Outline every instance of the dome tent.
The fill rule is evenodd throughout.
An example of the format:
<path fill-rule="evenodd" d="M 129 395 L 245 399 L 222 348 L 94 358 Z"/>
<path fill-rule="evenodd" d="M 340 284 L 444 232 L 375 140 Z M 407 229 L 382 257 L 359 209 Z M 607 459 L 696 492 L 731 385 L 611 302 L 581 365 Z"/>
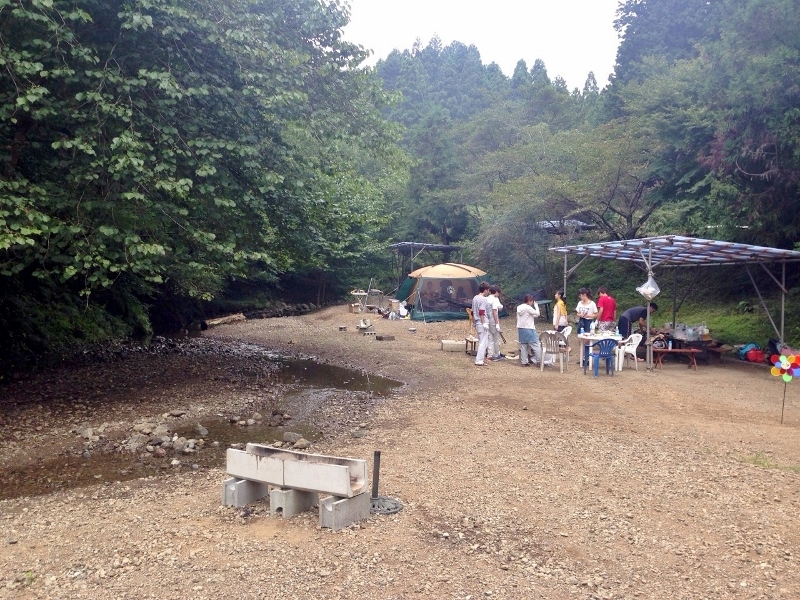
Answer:
<path fill-rule="evenodd" d="M 421 321 L 435 321 L 465 319 L 467 315 L 465 309 L 472 307 L 472 299 L 478 292 L 479 284 L 484 281 L 491 283 L 491 277 L 484 271 L 475 267 L 456 263 L 444 263 L 423 267 L 410 273 L 398 289 L 396 299 L 404 301 L 411 312 L 411 319 Z M 504 309 L 500 316 L 507 316 Z"/>

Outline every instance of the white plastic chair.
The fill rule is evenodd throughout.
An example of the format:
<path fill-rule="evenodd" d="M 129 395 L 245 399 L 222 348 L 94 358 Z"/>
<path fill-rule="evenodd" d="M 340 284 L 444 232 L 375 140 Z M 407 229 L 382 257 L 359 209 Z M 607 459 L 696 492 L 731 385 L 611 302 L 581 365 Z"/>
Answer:
<path fill-rule="evenodd" d="M 567 350 L 567 354 L 566 359 L 569 364 L 570 353 L 569 340 L 569 336 L 573 330 L 572 326 L 566 326 L 561 332 L 564 337 L 566 341 Z"/>
<path fill-rule="evenodd" d="M 543 332 L 539 337 L 541 348 L 541 352 L 542 360 L 540 364 L 540 370 L 544 371 L 545 360 L 544 358 L 547 354 L 558 355 L 561 373 L 564 373 L 564 356 L 566 355 L 568 360 L 568 348 L 566 339 L 562 333 L 552 332 Z"/>
<path fill-rule="evenodd" d="M 638 370 L 638 360 L 636 351 L 641 342 L 643 337 L 642 334 L 634 333 L 626 339 L 620 342 L 617 351 L 617 370 L 622 371 L 622 365 L 627 355 L 629 355 L 633 357 L 637 372 Z"/>
<path fill-rule="evenodd" d="M 560 332 L 564 337 L 565 342 L 561 342 L 567 347 L 567 362 L 569 362 L 569 353 L 570 351 L 568 338 L 572 331 L 572 326 L 567 326 Z M 556 357 L 554 354 L 542 354 L 542 359 L 547 365 L 551 362 L 555 363 Z M 556 333 L 556 330 L 547 330 L 547 333 Z"/>

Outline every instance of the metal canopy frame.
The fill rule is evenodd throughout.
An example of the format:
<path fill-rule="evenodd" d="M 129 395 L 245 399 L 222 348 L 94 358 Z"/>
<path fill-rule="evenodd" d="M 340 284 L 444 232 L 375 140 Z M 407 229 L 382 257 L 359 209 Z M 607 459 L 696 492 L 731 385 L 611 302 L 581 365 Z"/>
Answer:
<path fill-rule="evenodd" d="M 388 245 L 388 248 L 396 253 L 399 258 L 397 266 L 395 264 L 397 275 L 397 283 L 398 288 L 406 275 L 415 270 L 415 262 L 423 253 L 442 252 L 444 260 L 439 262 L 449 262 L 449 257 L 451 253 L 458 252 L 459 256 L 459 263 L 463 262 L 462 248 L 458 246 L 439 244 L 415 242 L 400 242 Z"/>
<path fill-rule="evenodd" d="M 692 266 L 744 265 L 757 294 L 761 305 L 780 341 L 784 343 L 785 305 L 787 292 L 786 285 L 786 264 L 790 262 L 800 262 L 800 252 L 738 243 L 672 235 L 618 241 L 600 242 L 550 248 L 564 255 L 564 290 L 566 295 L 567 279 L 588 257 L 632 261 L 645 270 L 650 277 L 656 267 L 674 268 Z M 780 328 L 774 321 L 749 267 L 752 264 L 759 264 L 781 290 Z M 775 263 L 781 264 L 780 280 L 767 266 Z M 581 256 L 580 260 L 570 269 L 568 264 L 569 254 Z"/>

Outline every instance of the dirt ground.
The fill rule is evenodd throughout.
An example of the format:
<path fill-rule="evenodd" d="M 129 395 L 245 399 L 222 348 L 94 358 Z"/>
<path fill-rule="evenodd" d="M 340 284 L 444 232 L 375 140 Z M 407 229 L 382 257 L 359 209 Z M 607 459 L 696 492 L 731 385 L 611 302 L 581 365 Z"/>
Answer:
<path fill-rule="evenodd" d="M 397 339 L 382 342 L 355 332 L 358 316 L 336 306 L 315 314 L 231 324 L 204 332 L 205 338 L 312 355 L 321 363 L 341 365 L 399 380 L 406 384 L 384 399 L 337 408 L 341 427 L 327 431 L 310 451 L 370 460 L 381 449 L 380 493 L 402 501 L 404 509 L 337 532 L 318 528 L 316 512 L 284 520 L 270 518 L 266 500 L 241 509 L 221 507 L 222 468 L 162 469 L 163 474 L 0 501 L 0 598 L 455 598 L 655 598 L 799 598 L 800 590 L 800 381 L 783 385 L 768 369 L 730 360 L 701 364 L 696 372 L 672 361 L 661 371 L 627 368 L 613 377 L 585 375 L 572 360 L 566 370 L 526 368 L 511 359 L 477 369 L 466 354 L 440 351 L 441 339 L 464 339 L 467 322 L 426 324 L 375 319 L 377 332 Z M 245 368 L 236 356 L 129 357 L 124 371 L 107 364 L 50 371 L 0 389 L 0 466 L 6 472 L 85 443 L 75 429 L 89 427 L 109 438 L 129 436 L 135 423 L 170 421 L 169 411 L 179 407 L 188 421 L 213 413 L 243 412 L 275 396 L 275 389 L 240 374 L 260 367 L 252 357 Z M 516 337 L 511 322 L 504 327 L 510 343 Z M 784 388 L 786 392 L 784 423 L 780 423 Z"/>

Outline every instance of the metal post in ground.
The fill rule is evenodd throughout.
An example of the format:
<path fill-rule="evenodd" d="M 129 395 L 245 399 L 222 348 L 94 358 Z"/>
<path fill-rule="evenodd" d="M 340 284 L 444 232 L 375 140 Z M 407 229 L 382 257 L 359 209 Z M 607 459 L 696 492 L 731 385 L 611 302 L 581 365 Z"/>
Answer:
<path fill-rule="evenodd" d="M 394 499 L 383 496 L 378 496 L 380 463 L 381 454 L 380 450 L 374 450 L 373 473 L 372 491 L 371 500 L 371 513 L 388 514 L 393 514 L 398 512 L 403 508 L 402 503 Z"/>

